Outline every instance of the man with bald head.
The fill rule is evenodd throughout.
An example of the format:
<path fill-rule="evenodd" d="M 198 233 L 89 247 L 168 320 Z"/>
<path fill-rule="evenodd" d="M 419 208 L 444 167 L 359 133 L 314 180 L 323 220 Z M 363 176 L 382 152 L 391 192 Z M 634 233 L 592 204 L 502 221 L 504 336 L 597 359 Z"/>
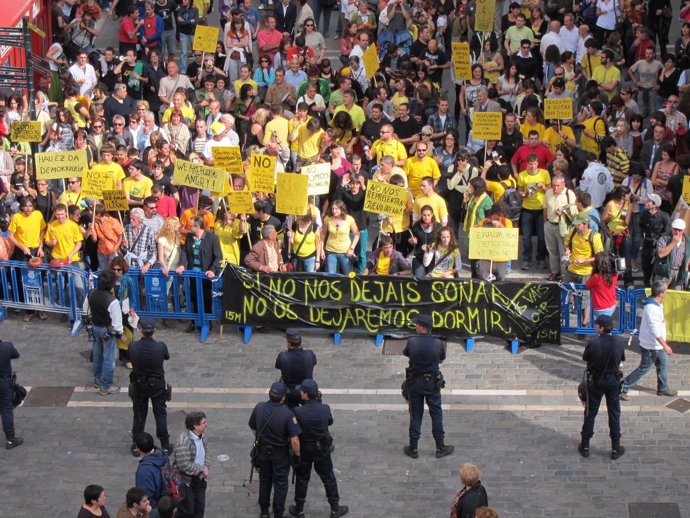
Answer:
<path fill-rule="evenodd" d="M 434 39 L 430 39 L 427 48 L 421 58 L 421 66 L 426 70 L 428 78 L 435 83 L 441 85 L 442 75 L 444 69 L 450 68 L 450 61 L 447 54 L 439 49 L 438 41 Z"/>

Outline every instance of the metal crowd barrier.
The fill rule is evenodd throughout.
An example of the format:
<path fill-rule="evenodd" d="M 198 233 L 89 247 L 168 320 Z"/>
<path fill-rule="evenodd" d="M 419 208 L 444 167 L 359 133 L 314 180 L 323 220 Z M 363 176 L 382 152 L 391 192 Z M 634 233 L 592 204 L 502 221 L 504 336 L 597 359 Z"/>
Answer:
<path fill-rule="evenodd" d="M 140 317 L 192 321 L 200 330 L 200 342 L 205 343 L 213 322 L 221 323 L 223 279 L 222 274 L 211 280 L 212 306 L 211 311 L 206 311 L 203 302 L 204 283 L 196 281 L 207 280 L 203 272 L 186 271 L 181 275 L 171 271 L 167 277 L 160 270 L 152 269 L 143 275 L 138 269 L 130 269 L 128 273 L 132 283 L 130 291 L 130 305 Z M 74 266 L 54 267 L 45 264 L 35 268 L 22 261 L 0 261 L 0 277 L 2 284 L 0 295 L 0 320 L 4 319 L 8 308 L 66 314 L 71 322 L 78 322 L 83 314 L 82 307 L 85 294 L 92 286 L 94 278 L 87 272 Z M 585 303 L 586 290 L 582 284 L 563 284 L 561 294 L 561 333 L 592 335 L 596 333 L 592 318 L 587 326 L 582 324 L 582 309 L 588 302 L 592 316 L 591 300 Z M 639 304 L 646 297 L 644 289 L 625 290 L 616 289 L 618 306 L 614 315 L 617 325 L 611 332 L 616 335 L 636 333 Z M 250 342 L 253 328 L 247 325 L 239 325 L 245 345 Z M 472 351 L 475 341 L 474 337 L 466 339 L 466 352 Z M 516 355 L 519 346 L 518 340 L 511 340 L 511 352 Z M 378 348 L 383 344 L 384 335 L 375 335 L 375 344 Z M 334 345 L 340 345 L 341 333 L 333 333 Z M 191 307 L 192 293 L 198 302 L 196 311 Z M 73 334 L 78 334 L 79 326 L 75 326 Z"/>

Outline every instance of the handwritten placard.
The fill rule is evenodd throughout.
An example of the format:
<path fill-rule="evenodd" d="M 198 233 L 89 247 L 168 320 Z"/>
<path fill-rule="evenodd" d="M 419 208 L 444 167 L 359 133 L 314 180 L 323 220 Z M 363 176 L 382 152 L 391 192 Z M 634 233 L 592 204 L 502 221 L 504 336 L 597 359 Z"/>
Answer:
<path fill-rule="evenodd" d="M 409 195 L 405 188 L 382 182 L 372 181 L 368 183 L 365 198 L 363 210 L 377 214 L 396 215 L 403 215 Z"/>
<path fill-rule="evenodd" d="M 686 203 L 690 205 L 690 176 L 686 175 L 683 179 L 682 196 Z"/>
<path fill-rule="evenodd" d="M 196 27 L 194 35 L 193 46 L 194 51 L 206 52 L 211 54 L 215 53 L 219 34 L 219 27 L 213 27 L 199 24 Z"/>
<path fill-rule="evenodd" d="M 102 195 L 104 206 L 107 211 L 125 211 L 129 209 L 126 197 L 125 192 L 120 190 L 103 190 Z"/>
<path fill-rule="evenodd" d="M 228 206 L 229 211 L 235 214 L 254 214 L 254 204 L 252 194 L 248 191 L 229 191 L 227 195 L 229 207 Z"/>
<path fill-rule="evenodd" d="M 470 48 L 468 42 L 452 42 L 452 54 L 455 78 L 456 79 L 470 80 L 472 78 L 472 74 L 470 56 Z"/>
<path fill-rule="evenodd" d="M 479 112 L 475 110 L 473 113 L 472 124 L 472 135 L 474 139 L 489 140 L 501 140 L 502 124 L 502 112 Z"/>
<path fill-rule="evenodd" d="M 294 215 L 305 215 L 308 211 L 308 177 L 300 174 L 286 173 L 278 173 L 276 196 L 276 212 L 283 214 Z"/>
<path fill-rule="evenodd" d="M 476 4 L 474 28 L 475 32 L 492 32 L 494 29 L 494 18 L 495 0 L 476 0 Z"/>
<path fill-rule="evenodd" d="M 364 65 L 367 79 L 371 79 L 375 74 L 379 70 L 380 66 L 376 44 L 371 44 L 363 54 L 362 57 L 362 61 Z"/>
<path fill-rule="evenodd" d="M 518 260 L 518 251 L 519 229 L 515 228 L 471 227 L 470 231 L 469 248 L 469 259 L 480 259 L 494 261 Z"/>
<path fill-rule="evenodd" d="M 212 154 L 214 165 L 214 167 L 222 169 L 233 174 L 243 174 L 243 165 L 240 147 L 213 146 L 212 149 Z"/>
<path fill-rule="evenodd" d="M 83 151 L 72 151 L 44 153 L 35 153 L 36 165 L 36 175 L 37 179 L 57 179 L 75 177 L 82 177 L 83 171 L 88 168 L 86 153 Z"/>
<path fill-rule="evenodd" d="M 321 163 L 302 167 L 300 173 L 308 176 L 309 180 L 308 187 L 308 195 L 311 196 L 324 194 L 328 194 L 330 189 L 331 169 L 330 163 Z"/>
<path fill-rule="evenodd" d="M 183 185 L 199 189 L 219 192 L 223 192 L 224 188 L 226 172 L 222 170 L 198 164 L 184 160 L 178 159 L 175 163 L 173 178 L 174 185 Z"/>
<path fill-rule="evenodd" d="M 264 192 L 273 193 L 275 190 L 275 175 L 276 157 L 268 155 L 252 154 L 250 158 L 250 170 L 249 174 L 251 187 L 253 192 Z"/>
<path fill-rule="evenodd" d="M 573 98 L 562 98 L 560 99 L 544 99 L 544 119 L 570 120 L 573 119 Z"/>
<path fill-rule="evenodd" d="M 12 142 L 42 142 L 41 123 L 36 121 L 15 121 L 11 123 L 11 138 Z"/>
<path fill-rule="evenodd" d="M 113 180 L 111 175 L 108 172 L 89 169 L 83 170 L 82 180 L 81 195 L 84 197 L 93 197 L 99 199 L 103 199 L 103 191 L 108 190 L 112 190 L 113 186 Z"/>

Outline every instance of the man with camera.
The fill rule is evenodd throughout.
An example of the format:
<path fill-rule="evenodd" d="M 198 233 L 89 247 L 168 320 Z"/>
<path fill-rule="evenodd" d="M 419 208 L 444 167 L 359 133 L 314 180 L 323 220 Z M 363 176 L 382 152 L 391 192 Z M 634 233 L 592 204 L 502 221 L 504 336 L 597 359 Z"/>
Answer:
<path fill-rule="evenodd" d="M 159 439 L 162 449 L 169 453 L 171 451 L 167 426 L 167 420 L 166 401 L 170 401 L 170 390 L 166 384 L 163 363 L 170 358 L 166 344 L 152 339 L 155 331 L 155 322 L 149 318 L 142 318 L 139 322 L 139 328 L 143 336 L 140 340 L 132 342 L 129 348 L 129 357 L 133 367 L 130 376 L 130 396 L 133 406 L 132 438 L 145 430 L 149 399 L 152 406 L 156 424 L 156 434 Z M 139 456 L 139 451 L 135 443 L 131 449 L 133 456 Z"/>
<path fill-rule="evenodd" d="M 611 459 L 615 460 L 625 453 L 625 448 L 620 445 L 620 404 L 619 395 L 622 378 L 622 373 L 619 368 L 621 362 L 625 361 L 625 342 L 619 338 L 612 336 L 611 331 L 614 325 L 613 317 L 606 315 L 600 315 L 595 321 L 595 329 L 599 336 L 588 341 L 582 358 L 587 362 L 587 372 L 585 414 L 578 451 L 585 458 L 589 456 L 589 442 L 594 432 L 594 424 L 602 398 L 606 396 L 606 403 L 612 447 Z"/>

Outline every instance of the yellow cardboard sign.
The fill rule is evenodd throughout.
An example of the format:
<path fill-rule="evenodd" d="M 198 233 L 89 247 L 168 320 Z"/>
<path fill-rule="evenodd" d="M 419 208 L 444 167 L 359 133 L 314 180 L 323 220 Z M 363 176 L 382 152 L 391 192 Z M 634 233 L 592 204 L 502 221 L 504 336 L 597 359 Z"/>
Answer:
<path fill-rule="evenodd" d="M 196 51 L 211 53 L 215 53 L 219 35 L 219 27 L 213 27 L 200 24 L 196 26 L 193 43 L 193 50 Z"/>
<path fill-rule="evenodd" d="M 487 140 L 500 140 L 501 138 L 503 120 L 501 112 L 479 112 L 475 110 L 473 113 L 472 124 L 472 135 L 474 139 Z"/>
<path fill-rule="evenodd" d="M 252 154 L 250 158 L 250 165 L 249 178 L 251 187 L 253 192 L 262 192 L 273 193 L 275 190 L 275 178 L 276 156 L 255 154 Z"/>
<path fill-rule="evenodd" d="M 102 195 L 105 209 L 108 211 L 124 211 L 129 210 L 125 192 L 120 190 L 103 190 Z"/>
<path fill-rule="evenodd" d="M 300 174 L 286 173 L 278 173 L 276 197 L 276 212 L 283 214 L 294 215 L 305 215 L 308 211 L 308 177 Z"/>
<path fill-rule="evenodd" d="M 243 165 L 240 147 L 215 146 L 211 148 L 214 165 L 214 167 L 222 169 L 233 174 L 243 174 Z"/>
<path fill-rule="evenodd" d="M 475 32 L 492 32 L 494 29 L 494 18 L 495 0 L 476 0 L 476 4 L 474 28 Z"/>
<path fill-rule="evenodd" d="M 227 193 L 228 203 L 228 210 L 235 214 L 254 214 L 254 203 L 252 194 L 248 191 L 231 191 Z"/>
<path fill-rule="evenodd" d="M 84 197 L 92 197 L 100 199 L 103 199 L 103 192 L 113 188 L 111 175 L 106 172 L 88 169 L 83 170 L 82 180 L 81 195 Z"/>
<path fill-rule="evenodd" d="M 452 54 L 455 79 L 458 80 L 469 80 L 472 78 L 472 74 L 470 56 L 470 48 L 468 42 L 452 42 Z"/>
<path fill-rule="evenodd" d="M 362 62 L 365 68 L 366 76 L 367 79 L 371 79 L 380 68 L 380 64 L 378 56 L 376 44 L 371 44 L 363 54 L 362 57 Z"/>
<path fill-rule="evenodd" d="M 33 31 L 35 33 L 42 38 L 45 38 L 46 33 L 36 25 L 33 23 L 28 23 L 27 25 L 29 29 Z"/>
<path fill-rule="evenodd" d="M 471 227 L 470 231 L 469 246 L 469 258 L 497 261 L 518 260 L 518 251 L 519 229 L 515 228 Z"/>
<path fill-rule="evenodd" d="M 690 176 L 686 175 L 683 179 L 682 196 L 686 203 L 690 205 Z"/>
<path fill-rule="evenodd" d="M 377 214 L 394 215 L 403 215 L 409 195 L 405 188 L 382 182 L 370 181 L 367 186 L 363 210 Z"/>
<path fill-rule="evenodd" d="M 41 123 L 36 121 L 15 121 L 11 123 L 11 138 L 12 142 L 42 142 Z"/>
<path fill-rule="evenodd" d="M 83 171 L 89 168 L 85 151 L 74 151 L 43 153 L 35 153 L 36 165 L 36 175 L 37 179 L 57 179 L 75 177 L 82 177 Z"/>
<path fill-rule="evenodd" d="M 174 185 L 183 185 L 199 189 L 220 192 L 224 191 L 226 173 L 223 170 L 198 164 L 184 160 L 178 159 L 175 163 L 173 178 Z"/>
<path fill-rule="evenodd" d="M 300 173 L 308 176 L 309 180 L 308 187 L 308 195 L 311 196 L 324 194 L 328 194 L 330 189 L 331 169 L 330 163 L 321 163 L 302 167 Z"/>
<path fill-rule="evenodd" d="M 573 98 L 562 98 L 560 99 L 544 99 L 544 118 L 548 119 L 569 120 L 573 119 Z"/>

